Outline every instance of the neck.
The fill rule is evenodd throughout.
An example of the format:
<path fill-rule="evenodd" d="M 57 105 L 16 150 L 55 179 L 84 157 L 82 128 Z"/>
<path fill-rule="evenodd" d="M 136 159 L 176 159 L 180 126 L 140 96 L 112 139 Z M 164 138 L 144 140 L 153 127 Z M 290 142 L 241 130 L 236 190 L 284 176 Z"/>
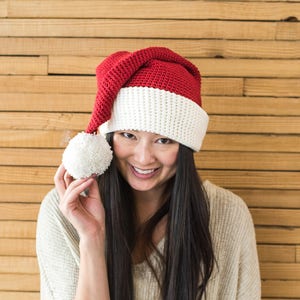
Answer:
<path fill-rule="evenodd" d="M 149 191 L 141 191 L 133 190 L 133 193 L 136 213 L 137 219 L 137 224 L 138 226 L 144 223 L 150 218 L 154 215 L 161 206 L 165 200 L 163 196 L 164 188 L 160 188 L 162 189 L 157 189 Z"/>

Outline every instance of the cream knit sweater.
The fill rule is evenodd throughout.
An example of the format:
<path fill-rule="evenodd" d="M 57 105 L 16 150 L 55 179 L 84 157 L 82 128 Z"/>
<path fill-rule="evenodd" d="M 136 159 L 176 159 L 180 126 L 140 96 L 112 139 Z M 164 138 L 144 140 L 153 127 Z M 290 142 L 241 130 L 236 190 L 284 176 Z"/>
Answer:
<path fill-rule="evenodd" d="M 246 205 L 240 198 L 229 191 L 216 186 L 208 181 L 204 181 L 204 186 L 209 197 L 211 218 L 210 227 L 217 264 L 207 288 L 207 300 L 256 300 L 260 299 L 260 278 L 254 228 L 250 214 Z M 37 253 L 40 270 L 41 282 L 41 299 L 50 300 L 70 300 L 74 298 L 77 284 L 80 255 L 78 235 L 72 226 L 62 215 L 58 207 L 59 198 L 56 190 L 51 190 L 43 201 L 39 213 L 37 229 Z M 145 262 L 134 266 L 134 284 L 136 300 L 160 300 L 157 282 Z M 164 239 L 159 243 L 158 248 L 162 251 L 164 244 Z M 155 254 L 151 258 L 155 262 Z"/>

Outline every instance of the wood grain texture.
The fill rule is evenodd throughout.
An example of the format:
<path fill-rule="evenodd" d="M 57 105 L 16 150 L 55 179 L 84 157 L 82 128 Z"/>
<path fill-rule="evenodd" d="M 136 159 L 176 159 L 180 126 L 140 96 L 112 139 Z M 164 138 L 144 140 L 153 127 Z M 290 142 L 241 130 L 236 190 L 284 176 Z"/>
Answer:
<path fill-rule="evenodd" d="M 118 38 L 122 37 L 129 38 L 138 38 L 142 36 L 146 38 L 175 38 L 179 36 L 186 39 L 197 39 L 204 38 L 219 39 L 223 38 L 228 39 L 239 39 L 274 40 L 277 32 L 277 27 L 275 22 L 259 22 L 243 21 L 244 22 L 218 20 L 214 21 L 208 20 L 179 20 L 155 19 L 151 20 L 141 19 L 62 19 L 0 19 L 0 36 L 27 37 L 35 36 L 38 37 L 103 37 L 107 38 L 111 37 Z M 284 39 L 282 36 L 289 30 L 282 27 L 281 32 L 281 38 L 277 39 Z"/>
<path fill-rule="evenodd" d="M 7 291 L 13 291 L 38 292 L 39 290 L 39 275 L 37 274 L 15 274 L 5 273 L 1 274 L 0 272 L 0 290 Z"/>
<path fill-rule="evenodd" d="M 6 221 L 0 220 L 0 238 L 12 238 L 27 239 L 27 238 L 31 239 L 35 238 L 36 234 L 36 222 L 30 221 Z"/>
<path fill-rule="evenodd" d="M 188 41 L 184 38 L 179 37 L 175 39 L 151 39 L 145 38 L 141 39 L 129 38 L 92 38 L 86 37 L 82 38 L 36 37 L 0 37 L 0 42 L 1 46 L 0 51 L 0 55 L 27 55 L 72 56 L 106 56 L 121 49 L 130 51 L 155 45 L 168 47 L 181 54 L 187 57 L 202 57 L 211 58 L 215 57 L 236 58 L 252 58 L 295 59 L 300 58 L 300 41 L 251 40 L 237 40 L 215 39 L 189 39 Z"/>
<path fill-rule="evenodd" d="M 216 2 L 212 1 L 135 1 L 121 1 L 117 2 L 107 1 L 77 1 L 70 3 L 67 1 L 25 1 L 9 1 L 7 12 L 8 17 L 47 18 L 132 18 L 146 19 L 148 18 L 165 19 L 228 19 L 232 20 L 236 19 L 241 20 L 282 20 L 290 16 L 294 16 L 300 18 L 300 3 L 274 3 L 271 7 L 267 2 L 255 3 L 243 1 L 230 3 L 226 1 L 220 1 Z"/>
<path fill-rule="evenodd" d="M 298 299 L 300 296 L 300 290 L 299 281 L 293 280 L 264 280 L 266 281 L 262 281 L 262 296 L 264 297 L 268 297 L 281 298 L 283 297 L 294 298 Z"/>
<path fill-rule="evenodd" d="M 20 291 L 22 292 L 4 291 L 0 291 L 0 299 L 11 300 L 17 300 L 15 299 L 22 300 L 38 300 L 40 299 L 40 295 L 39 292 L 26 292 Z"/>
<path fill-rule="evenodd" d="M 290 263 L 295 263 L 296 261 L 296 247 L 294 246 L 289 246 L 283 245 L 285 246 L 279 245 L 258 245 L 257 250 L 258 248 L 258 253 L 260 262 L 270 262 L 275 263 L 279 262 Z"/>
<path fill-rule="evenodd" d="M 0 57 L 0 75 L 23 75 L 27 74 L 34 75 L 47 75 L 48 73 L 48 61 L 47 57 Z"/>
<path fill-rule="evenodd" d="M 6 256 L 11 257 L 15 256 L 24 257 L 35 257 L 36 255 L 36 240 L 34 239 L 29 239 L 7 238 L 0 238 L 0 256 Z"/>
<path fill-rule="evenodd" d="M 256 79 L 258 78 L 253 79 L 249 79 L 245 79 L 245 95 L 250 96 L 266 96 L 283 97 L 281 96 L 288 97 L 300 97 L 300 78 L 294 79 Z"/>

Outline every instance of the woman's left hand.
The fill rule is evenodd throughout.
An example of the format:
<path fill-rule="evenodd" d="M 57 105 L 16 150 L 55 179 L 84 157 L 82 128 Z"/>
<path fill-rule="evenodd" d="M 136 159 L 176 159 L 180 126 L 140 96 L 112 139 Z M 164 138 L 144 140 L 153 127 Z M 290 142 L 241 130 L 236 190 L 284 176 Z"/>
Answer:
<path fill-rule="evenodd" d="M 60 197 L 60 209 L 64 215 L 76 229 L 80 237 L 81 242 L 100 238 L 104 250 L 105 232 L 105 214 L 101 199 L 97 182 L 95 177 L 74 180 L 67 172 L 62 164 L 58 169 L 54 178 L 55 184 Z M 87 196 L 83 196 L 83 193 L 88 190 Z"/>

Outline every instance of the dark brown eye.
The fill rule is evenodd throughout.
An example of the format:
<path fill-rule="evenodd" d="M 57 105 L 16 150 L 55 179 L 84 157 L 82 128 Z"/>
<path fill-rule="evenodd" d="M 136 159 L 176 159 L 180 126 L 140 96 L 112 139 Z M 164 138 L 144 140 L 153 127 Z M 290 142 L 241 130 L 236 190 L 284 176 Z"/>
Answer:
<path fill-rule="evenodd" d="M 121 132 L 123 133 L 119 133 L 125 138 L 129 139 L 133 139 L 136 137 L 132 134 L 127 132 Z"/>
<path fill-rule="evenodd" d="M 167 138 L 159 138 L 157 141 L 157 143 L 162 144 L 169 144 L 174 142 L 170 139 L 168 138 Z"/>

